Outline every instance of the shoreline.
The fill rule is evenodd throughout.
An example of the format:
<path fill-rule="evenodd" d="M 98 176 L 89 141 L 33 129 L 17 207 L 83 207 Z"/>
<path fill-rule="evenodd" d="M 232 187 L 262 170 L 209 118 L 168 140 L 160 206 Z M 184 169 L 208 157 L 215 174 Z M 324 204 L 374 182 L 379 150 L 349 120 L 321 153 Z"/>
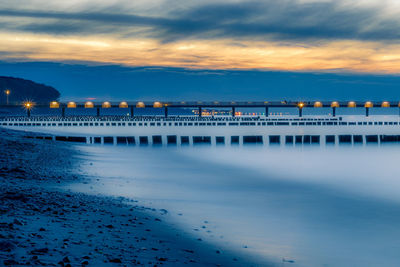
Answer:
<path fill-rule="evenodd" d="M 1 221 L 0 226 L 0 258 L 2 264 L 13 266 L 23 265 L 62 266 L 105 266 L 132 266 L 136 265 L 149 266 L 159 265 L 176 266 L 184 265 L 203 266 L 265 266 L 266 262 L 260 263 L 241 253 L 227 251 L 175 229 L 164 220 L 163 216 L 167 211 L 136 205 L 135 200 L 114 197 L 96 196 L 80 193 L 70 192 L 62 189 L 63 185 L 70 182 L 82 182 L 86 178 L 71 173 L 72 169 L 79 168 L 80 161 L 75 158 L 78 152 L 68 144 L 42 140 L 22 139 L 19 133 L 1 130 L 0 145 L 4 148 L 0 158 L 0 200 Z"/>

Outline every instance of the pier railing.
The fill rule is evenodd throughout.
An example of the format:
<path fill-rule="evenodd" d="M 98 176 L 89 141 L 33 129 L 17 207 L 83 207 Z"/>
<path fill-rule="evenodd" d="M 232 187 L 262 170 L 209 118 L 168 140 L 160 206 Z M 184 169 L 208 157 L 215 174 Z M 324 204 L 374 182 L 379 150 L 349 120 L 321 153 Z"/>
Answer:
<path fill-rule="evenodd" d="M 231 115 L 235 117 L 237 108 L 264 108 L 266 117 L 269 113 L 269 108 L 294 108 L 298 109 L 298 114 L 301 118 L 303 114 L 303 108 L 332 108 L 332 117 L 336 117 L 336 108 L 365 108 L 365 115 L 369 117 L 369 109 L 374 107 L 389 108 L 399 108 L 399 116 L 400 114 L 400 102 L 390 101 L 287 101 L 282 101 L 194 101 L 168 102 L 133 101 L 111 102 L 107 101 L 103 102 L 88 101 L 84 102 L 73 102 L 75 101 L 63 102 L 53 101 L 49 103 L 36 103 L 28 101 L 21 103 L 13 103 L 0 105 L 0 108 L 10 108 L 18 106 L 23 106 L 26 110 L 29 118 L 31 111 L 34 107 L 44 107 L 61 110 L 61 116 L 64 117 L 66 109 L 84 108 L 87 109 L 96 109 L 96 115 L 100 117 L 102 109 L 115 108 L 128 109 L 131 117 L 135 117 L 135 110 L 150 107 L 164 109 L 164 116 L 168 118 L 168 108 L 191 108 L 198 109 L 198 116 L 202 117 L 204 108 L 227 108 L 231 109 Z"/>

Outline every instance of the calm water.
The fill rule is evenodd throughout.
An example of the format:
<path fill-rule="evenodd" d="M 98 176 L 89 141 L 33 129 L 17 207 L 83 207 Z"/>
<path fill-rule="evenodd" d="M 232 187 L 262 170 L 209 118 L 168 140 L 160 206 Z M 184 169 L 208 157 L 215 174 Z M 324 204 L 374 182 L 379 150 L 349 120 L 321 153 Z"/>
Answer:
<path fill-rule="evenodd" d="M 142 205 L 169 210 L 168 219 L 182 229 L 208 241 L 263 257 L 284 266 L 400 266 L 400 148 L 380 148 L 300 149 L 236 148 L 151 148 L 104 146 L 84 146 L 77 147 L 84 152 L 86 163 L 83 168 L 89 175 L 99 179 L 85 185 L 72 185 L 73 189 L 87 192 L 129 197 L 139 200 Z M 282 263 L 282 258 L 294 260 L 294 263 Z"/>

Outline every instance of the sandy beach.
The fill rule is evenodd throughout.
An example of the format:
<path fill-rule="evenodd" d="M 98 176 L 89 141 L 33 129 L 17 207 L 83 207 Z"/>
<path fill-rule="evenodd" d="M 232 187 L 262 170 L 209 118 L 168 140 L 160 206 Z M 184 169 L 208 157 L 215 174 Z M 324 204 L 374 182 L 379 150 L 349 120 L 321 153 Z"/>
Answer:
<path fill-rule="evenodd" d="M 0 130 L 0 145 L 2 149 L 0 156 L 0 210 L 1 214 L 0 227 L 0 265 L 17 266 L 21 265 L 58 266 L 133 266 L 137 265 L 148 266 L 178 266 L 182 265 L 201 266 L 255 266 L 266 265 L 239 253 L 223 250 L 198 238 L 188 235 L 169 225 L 162 217 L 169 212 L 163 209 L 156 210 L 149 207 L 143 207 L 133 199 L 110 197 L 71 192 L 63 189 L 63 184 L 80 181 L 85 184 L 85 175 L 79 176 L 80 162 L 70 144 L 41 140 L 23 138 L 17 133 Z"/>

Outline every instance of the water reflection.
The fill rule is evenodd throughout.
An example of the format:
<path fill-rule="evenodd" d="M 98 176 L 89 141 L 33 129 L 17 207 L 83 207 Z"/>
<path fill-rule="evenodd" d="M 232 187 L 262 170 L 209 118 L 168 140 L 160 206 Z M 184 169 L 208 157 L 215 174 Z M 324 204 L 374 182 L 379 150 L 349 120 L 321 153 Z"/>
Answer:
<path fill-rule="evenodd" d="M 86 187 L 76 186 L 77 190 L 89 191 L 91 186 L 94 192 L 136 198 L 150 206 L 169 210 L 172 218 L 181 227 L 208 240 L 254 253 L 261 257 L 266 257 L 286 266 L 399 266 L 400 232 L 400 196 L 398 192 L 400 186 L 398 156 L 398 148 L 371 147 L 367 148 L 298 149 L 238 148 L 153 148 L 98 146 L 80 146 L 88 162 L 85 169 L 91 175 L 99 177 Z M 282 258 L 294 259 L 295 263 L 282 262 Z"/>

